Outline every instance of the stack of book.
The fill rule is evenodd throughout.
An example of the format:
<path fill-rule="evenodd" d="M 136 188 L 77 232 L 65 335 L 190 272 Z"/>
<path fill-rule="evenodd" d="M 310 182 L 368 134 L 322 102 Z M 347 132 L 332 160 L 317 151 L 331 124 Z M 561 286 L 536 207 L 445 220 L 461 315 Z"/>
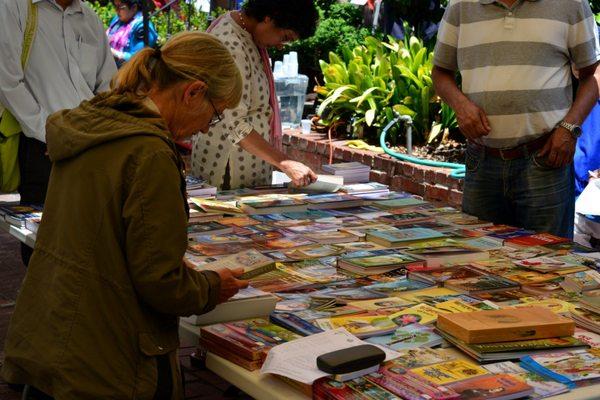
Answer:
<path fill-rule="evenodd" d="M 347 162 L 349 163 L 328 164 L 322 165 L 322 171 L 328 174 L 344 177 L 344 184 L 364 183 L 369 182 L 370 174 L 370 167 L 357 162 Z"/>
<path fill-rule="evenodd" d="M 195 177 L 187 174 L 186 179 L 186 189 L 188 196 L 193 197 L 199 197 L 203 198 L 216 196 L 217 192 L 217 188 L 208 184 L 201 178 Z"/>
<path fill-rule="evenodd" d="M 437 321 L 437 329 L 446 340 L 479 361 L 493 361 L 518 359 L 527 355 L 546 353 L 561 349 L 573 349 L 589 348 L 587 344 L 573 337 L 575 325 L 571 319 L 560 316 L 545 308 L 539 307 L 508 309 L 447 314 L 439 314 Z"/>
<path fill-rule="evenodd" d="M 30 220 L 30 226 L 37 221 L 36 225 L 39 225 L 42 215 L 42 207 L 34 205 L 0 205 L 0 217 L 9 224 L 19 228 L 25 228 L 28 220 Z"/>
<path fill-rule="evenodd" d="M 279 344 L 300 338 L 300 336 L 265 319 L 258 318 L 206 326 L 200 329 L 200 346 L 204 349 L 233 362 L 249 370 L 255 370 L 260 368 L 269 349 Z"/>

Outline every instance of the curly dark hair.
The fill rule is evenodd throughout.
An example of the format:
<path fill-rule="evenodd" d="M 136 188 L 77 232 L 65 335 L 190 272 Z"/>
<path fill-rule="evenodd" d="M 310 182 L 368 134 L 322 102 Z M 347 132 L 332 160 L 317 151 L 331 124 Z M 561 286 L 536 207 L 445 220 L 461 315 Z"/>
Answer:
<path fill-rule="evenodd" d="M 140 11 L 142 10 L 142 0 L 120 0 L 120 3 L 125 5 L 129 7 L 130 9 L 134 6 L 137 6 L 139 12 Z M 116 0 L 113 0 L 113 5 L 115 1 Z"/>
<path fill-rule="evenodd" d="M 313 0 L 247 0 L 244 4 L 242 8 L 246 15 L 259 21 L 263 21 L 265 17 L 270 17 L 278 28 L 289 29 L 297 33 L 300 39 L 305 39 L 315 34 L 318 18 L 318 13 Z"/>

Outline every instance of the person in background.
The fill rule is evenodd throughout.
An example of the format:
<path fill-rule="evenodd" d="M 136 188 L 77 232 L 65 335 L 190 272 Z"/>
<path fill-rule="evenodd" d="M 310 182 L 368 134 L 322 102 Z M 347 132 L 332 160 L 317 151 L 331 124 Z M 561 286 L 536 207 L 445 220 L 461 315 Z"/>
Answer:
<path fill-rule="evenodd" d="M 457 0 L 449 3 L 440 26 L 435 52 L 432 78 L 436 92 L 456 113 L 459 127 L 467 139 L 466 168 L 462 210 L 487 221 L 516 226 L 569 238 L 573 238 L 574 200 L 573 155 L 583 122 L 599 98 L 600 69 L 600 49 L 595 21 L 588 0 L 565 1 L 482 0 L 477 1 Z M 570 64 L 579 69 L 579 86 L 574 97 Z M 461 88 L 456 81 L 456 70 L 462 74 Z M 537 24 L 541 17 L 545 23 Z"/>
<path fill-rule="evenodd" d="M 188 212 L 182 160 L 173 142 L 207 130 L 225 109 L 235 107 L 241 98 L 242 78 L 229 52 L 215 37 L 199 32 L 185 32 L 174 36 L 159 51 L 147 47 L 135 55 L 117 74 L 112 91 L 101 94 L 73 109 L 54 114 L 48 119 L 47 138 L 49 156 L 53 163 L 44 216 L 37 234 L 37 244 L 11 320 L 5 344 L 2 376 L 8 383 L 27 384 L 24 399 L 34 392 L 34 398 L 83 399 L 183 399 L 178 356 L 178 316 L 206 313 L 248 284 L 236 278 L 243 270 L 196 271 L 186 266 L 183 259 L 188 244 L 187 235 Z"/>
<path fill-rule="evenodd" d="M 28 0 L 0 0 L 0 101 L 12 114 L 20 124 L 23 132 L 20 139 L 18 156 L 21 176 L 19 191 L 22 205 L 40 205 L 44 202 L 52 163 L 46 154 L 46 120 L 49 115 L 59 110 L 76 107 L 83 101 L 108 89 L 116 68 L 102 23 L 94 12 L 82 0 L 48 0 L 32 1 L 37 8 L 37 27 L 26 68 L 22 68 L 20 60 L 23 49 L 23 36 L 28 14 Z M 26 266 L 33 250 L 22 243 L 22 260 Z"/>
<path fill-rule="evenodd" d="M 241 10 L 227 13 L 214 22 L 208 31 L 220 39 L 233 55 L 244 80 L 242 99 L 238 107 L 225 112 L 221 121 L 209 130 L 208 135 L 194 138 L 192 152 L 192 171 L 194 175 L 202 177 L 211 184 L 222 189 L 233 189 L 271 184 L 272 167 L 276 167 L 289 176 L 295 185 L 304 186 L 316 181 L 316 174 L 302 163 L 291 160 L 282 152 L 281 139 L 281 125 L 279 110 L 267 48 L 274 47 L 280 48 L 286 43 L 313 35 L 316 29 L 318 14 L 312 0 L 247 0 Z"/>
<path fill-rule="evenodd" d="M 116 62 L 119 67 L 136 53 L 145 47 L 144 40 L 144 29 L 142 7 L 142 0 L 115 0 L 114 4 L 116 11 L 116 15 L 112 20 L 106 32 L 109 39 L 111 50 Z M 148 46 L 152 48 L 156 46 L 158 36 L 155 28 L 151 21 L 148 25 Z"/>

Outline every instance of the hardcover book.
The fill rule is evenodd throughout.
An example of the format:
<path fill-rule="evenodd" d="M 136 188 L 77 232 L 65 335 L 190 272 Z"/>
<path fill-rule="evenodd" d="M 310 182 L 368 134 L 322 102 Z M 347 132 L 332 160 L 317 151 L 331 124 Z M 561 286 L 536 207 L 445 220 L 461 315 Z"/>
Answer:
<path fill-rule="evenodd" d="M 388 334 L 394 331 L 398 326 L 391 320 L 385 316 L 368 316 L 352 315 L 350 316 L 339 317 L 324 319 L 320 319 L 316 320 L 316 324 L 321 328 L 325 330 L 332 330 L 338 328 L 343 327 L 349 332 L 359 338 L 367 338 L 373 336 L 378 336 Z"/>
<path fill-rule="evenodd" d="M 533 307 L 529 308 L 494 310 L 462 313 L 444 314 L 438 315 L 437 328 L 469 344 L 477 343 L 504 342 L 517 340 L 572 336 L 574 332 L 574 324 L 572 320 L 558 315 L 543 307 Z"/>

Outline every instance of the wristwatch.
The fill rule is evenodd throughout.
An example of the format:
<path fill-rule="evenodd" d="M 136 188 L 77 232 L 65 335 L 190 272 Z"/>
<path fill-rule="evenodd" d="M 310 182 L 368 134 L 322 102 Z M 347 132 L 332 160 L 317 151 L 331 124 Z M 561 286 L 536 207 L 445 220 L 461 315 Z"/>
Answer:
<path fill-rule="evenodd" d="M 557 126 L 564 128 L 569 131 L 574 139 L 576 140 L 581 136 L 582 132 L 582 128 L 578 125 L 569 123 L 563 120 L 558 123 Z"/>

